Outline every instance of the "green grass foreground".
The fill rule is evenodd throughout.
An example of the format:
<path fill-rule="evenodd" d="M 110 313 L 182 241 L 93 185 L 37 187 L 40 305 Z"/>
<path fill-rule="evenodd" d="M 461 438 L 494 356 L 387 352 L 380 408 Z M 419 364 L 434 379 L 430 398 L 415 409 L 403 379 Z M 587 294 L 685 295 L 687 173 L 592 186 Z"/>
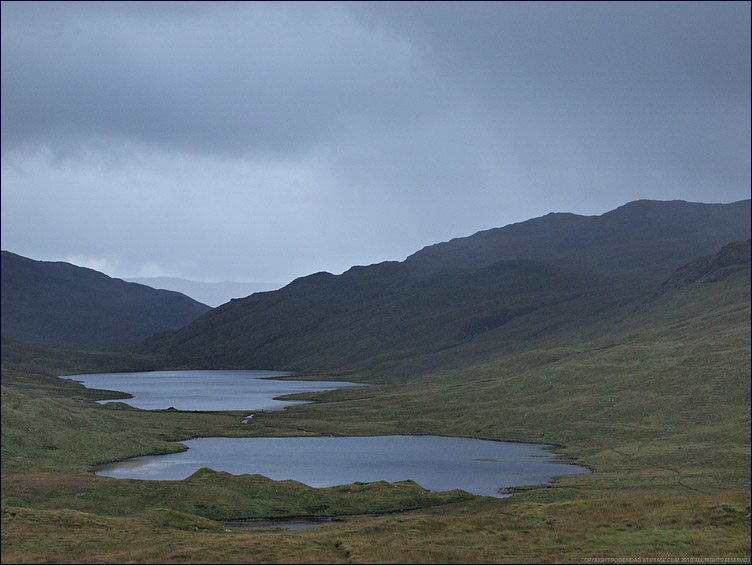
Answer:
<path fill-rule="evenodd" d="M 18 344 L 4 343 L 2 417 L 2 563 L 207 563 L 345 563 L 349 562 L 436 563 L 602 562 L 609 560 L 750 562 L 750 281 L 748 268 L 712 285 L 692 284 L 646 301 L 617 319 L 603 318 L 586 332 L 462 370 L 422 375 L 402 382 L 305 396 L 320 402 L 257 415 L 248 426 L 240 423 L 245 412 L 204 413 L 136 410 L 119 403 L 101 406 L 92 402 L 102 394 L 50 377 L 59 367 L 93 369 L 100 366 L 132 368 L 133 360 L 86 356 L 45 357 L 40 350 L 26 357 Z M 594 473 L 563 477 L 546 488 L 528 490 L 507 499 L 478 498 L 458 491 L 429 494 L 413 482 L 360 484 L 316 490 L 292 481 L 275 482 L 259 476 L 234 476 L 203 469 L 184 481 L 131 481 L 93 476 L 90 465 L 147 453 L 162 453 L 181 448 L 170 441 L 199 436 L 280 436 L 332 434 L 342 435 L 431 434 L 557 444 L 560 454 L 590 468 Z M 218 520 L 319 515 L 341 519 L 304 530 L 234 530 Z"/>

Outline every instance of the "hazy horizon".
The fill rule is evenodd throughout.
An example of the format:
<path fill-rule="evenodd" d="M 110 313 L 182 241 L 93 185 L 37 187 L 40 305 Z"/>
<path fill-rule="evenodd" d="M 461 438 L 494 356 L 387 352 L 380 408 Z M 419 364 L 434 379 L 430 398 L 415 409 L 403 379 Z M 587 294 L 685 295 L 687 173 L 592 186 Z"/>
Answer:
<path fill-rule="evenodd" d="M 295 279 L 308 276 L 317 272 L 329 272 L 333 274 L 340 274 L 354 267 L 371 265 L 376 263 L 356 262 L 345 267 L 340 271 L 334 272 L 322 270 L 303 273 L 293 279 L 282 282 L 256 281 L 238 281 L 218 280 L 210 274 L 203 280 L 172 276 L 139 276 L 117 275 L 107 272 L 97 264 L 88 264 L 81 258 L 43 258 L 23 256 L 31 260 L 53 262 L 60 261 L 67 262 L 77 266 L 93 269 L 113 278 L 121 279 L 127 282 L 133 282 L 159 289 L 172 290 L 186 294 L 210 306 L 214 305 L 198 298 L 191 293 L 181 290 L 182 283 L 205 288 L 197 292 L 202 295 L 209 287 L 234 287 L 254 288 L 249 294 L 260 291 L 274 290 L 284 287 Z M 536 219 L 552 213 L 574 213 L 564 210 L 556 212 L 552 211 L 535 217 L 528 218 L 508 224 L 486 228 L 469 233 L 456 235 L 441 241 L 429 242 L 420 247 L 408 252 L 404 257 L 396 258 L 387 258 L 376 262 L 401 261 L 424 248 L 453 239 L 469 237 L 480 232 L 503 227 Z M 221 304 L 232 298 L 242 297 L 226 294 L 230 291 L 226 288 L 217 291 L 217 296 L 228 295 L 228 299 L 216 304 Z M 745 198 L 728 202 L 693 202 L 701 204 L 731 204 L 751 199 Z M 599 216 L 636 201 L 627 202 L 598 214 L 582 215 L 585 216 Z M 11 249 L 2 250 L 22 255 Z M 675 201 L 689 202 L 677 198 Z M 637 199 L 641 200 L 658 200 L 652 199 Z"/>
<path fill-rule="evenodd" d="M 50 3 L 3 1 L 2 6 L 2 155 L 2 248 L 33 259 L 66 261 L 120 278 L 167 276 L 200 281 L 278 281 L 283 284 L 319 270 L 338 274 L 352 266 L 402 259 L 425 246 L 557 212 L 596 216 L 638 199 L 725 203 L 750 198 L 750 3 L 733 2 L 653 3 L 404 2 Z"/>
<path fill-rule="evenodd" d="M 244 298 L 256 292 L 275 290 L 281 288 L 284 284 L 253 281 L 198 281 L 176 277 L 127 277 L 122 280 L 149 286 L 153 288 L 177 291 L 209 306 L 216 307 L 234 298 Z"/>

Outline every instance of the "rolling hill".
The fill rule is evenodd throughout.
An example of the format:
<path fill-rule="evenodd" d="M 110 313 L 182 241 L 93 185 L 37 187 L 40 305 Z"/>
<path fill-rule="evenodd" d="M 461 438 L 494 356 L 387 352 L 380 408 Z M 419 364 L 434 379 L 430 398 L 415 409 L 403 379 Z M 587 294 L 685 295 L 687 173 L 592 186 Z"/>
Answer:
<path fill-rule="evenodd" d="M 339 276 L 319 273 L 298 279 L 280 290 L 258 294 L 223 305 L 177 331 L 156 335 L 138 348 L 139 352 L 169 356 L 174 362 L 214 367 L 269 368 L 314 371 L 370 370 L 395 375 L 466 365 L 471 362 L 542 344 L 552 344 L 562 336 L 589 335 L 606 319 L 615 319 L 629 311 L 648 292 L 652 292 L 671 276 L 673 270 L 730 242 L 750 238 L 750 200 L 725 205 L 648 201 L 633 202 L 600 216 L 587 217 L 570 214 L 554 214 L 425 248 L 403 261 L 353 268 Z"/>
<path fill-rule="evenodd" d="M 2 336 L 31 344 L 60 349 L 102 350 L 130 346 L 157 332 L 180 328 L 211 309 L 207 306 L 176 292 L 153 289 L 149 287 L 112 278 L 93 270 L 62 262 L 36 261 L 2 250 Z"/>

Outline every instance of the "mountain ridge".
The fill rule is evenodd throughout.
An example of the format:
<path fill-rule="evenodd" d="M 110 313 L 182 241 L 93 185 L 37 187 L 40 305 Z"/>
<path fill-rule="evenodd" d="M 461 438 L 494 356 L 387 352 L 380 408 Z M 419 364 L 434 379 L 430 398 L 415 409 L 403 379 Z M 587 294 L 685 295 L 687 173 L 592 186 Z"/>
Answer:
<path fill-rule="evenodd" d="M 182 363 L 202 363 L 211 367 L 268 368 L 327 372 L 362 368 L 395 370 L 401 364 L 420 373 L 426 363 L 448 362 L 452 358 L 464 363 L 464 351 L 480 351 L 475 341 L 484 342 L 488 356 L 556 338 L 565 329 L 623 307 L 659 287 L 682 264 L 716 251 L 730 241 L 750 238 L 750 200 L 727 205 L 650 201 L 634 202 L 597 217 L 557 213 L 424 248 L 403 261 L 353 267 L 339 276 L 322 272 L 299 278 L 281 289 L 230 302 L 181 329 L 152 337 L 139 348 L 144 353 L 166 355 Z"/>
<path fill-rule="evenodd" d="M 522 258 L 551 262 L 560 265 L 576 265 L 583 270 L 599 273 L 611 282 L 635 284 L 641 276 L 629 275 L 634 270 L 626 261 L 643 261 L 652 255 L 651 263 L 643 265 L 642 271 L 653 270 L 653 276 L 641 281 L 644 289 L 660 283 L 671 273 L 671 265 L 677 265 L 713 251 L 730 241 L 748 238 L 736 226 L 745 225 L 748 234 L 751 214 L 750 199 L 727 204 L 707 204 L 682 201 L 636 200 L 598 216 L 582 216 L 570 213 L 552 212 L 547 215 L 502 227 L 481 231 L 469 236 L 427 246 L 406 258 L 405 262 L 424 272 L 436 270 L 449 264 L 466 266 L 487 264 L 496 260 Z M 632 253 L 625 257 L 622 252 L 627 245 L 632 245 Z"/>
<path fill-rule="evenodd" d="M 2 336 L 36 345 L 60 349 L 102 350 L 130 346 L 143 340 L 156 332 L 179 328 L 210 310 L 209 306 L 200 303 L 182 294 L 166 290 L 156 290 L 150 287 L 113 278 L 94 270 L 60 261 L 38 261 L 2 250 Z"/>

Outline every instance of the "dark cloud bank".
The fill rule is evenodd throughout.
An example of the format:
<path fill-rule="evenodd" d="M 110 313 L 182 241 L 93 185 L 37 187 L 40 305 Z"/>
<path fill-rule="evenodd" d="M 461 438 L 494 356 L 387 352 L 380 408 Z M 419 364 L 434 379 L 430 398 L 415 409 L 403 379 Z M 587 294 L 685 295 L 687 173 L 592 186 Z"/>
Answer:
<path fill-rule="evenodd" d="M 750 197 L 750 3 L 451 3 L 65 3 L 2 2 L 2 247 L 38 259 L 68 259 L 119 276 L 178 276 L 208 280 L 287 280 L 319 270 L 339 272 L 352 265 L 401 258 L 425 245 L 555 211 L 599 214 L 638 197 L 725 203 Z"/>

